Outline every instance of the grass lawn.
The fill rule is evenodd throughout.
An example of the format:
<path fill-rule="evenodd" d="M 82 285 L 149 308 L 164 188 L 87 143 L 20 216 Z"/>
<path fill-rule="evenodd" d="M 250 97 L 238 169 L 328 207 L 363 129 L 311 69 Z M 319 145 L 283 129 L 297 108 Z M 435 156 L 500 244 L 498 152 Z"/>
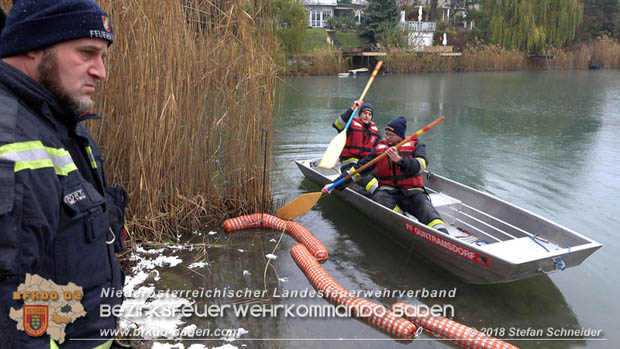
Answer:
<path fill-rule="evenodd" d="M 306 36 L 304 42 L 303 52 L 310 53 L 316 49 L 327 49 L 331 47 L 327 42 L 328 35 L 326 30 L 321 28 L 308 28 L 306 31 Z M 362 47 L 365 45 L 364 41 L 358 36 L 356 32 L 339 32 L 339 31 L 334 34 L 336 39 L 340 44 L 342 50 L 350 50 L 351 48 Z"/>
<path fill-rule="evenodd" d="M 340 43 L 342 50 L 346 51 L 352 49 L 350 48 L 362 47 L 365 45 L 361 38 L 360 38 L 356 32 L 342 32 L 336 31 L 335 36 L 336 40 Z"/>
<path fill-rule="evenodd" d="M 327 41 L 328 34 L 326 30 L 321 28 L 308 28 L 306 31 L 306 37 L 304 43 L 304 51 L 309 53 L 316 49 L 321 49 L 330 47 Z"/>

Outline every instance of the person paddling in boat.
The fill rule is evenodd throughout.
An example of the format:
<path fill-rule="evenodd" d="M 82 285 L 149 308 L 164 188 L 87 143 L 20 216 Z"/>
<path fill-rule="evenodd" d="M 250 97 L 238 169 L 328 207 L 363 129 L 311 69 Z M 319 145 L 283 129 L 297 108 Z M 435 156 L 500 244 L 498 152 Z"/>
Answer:
<path fill-rule="evenodd" d="M 375 178 L 368 184 L 373 200 L 397 212 L 405 211 L 416 217 L 420 222 L 448 234 L 443 220 L 430 201 L 424 187 L 422 175 L 428 164 L 425 145 L 415 137 L 412 141 L 405 143 L 398 151 L 394 146 L 405 139 L 407 121 L 403 116 L 399 116 L 389 121 L 385 128 L 386 139 L 380 141 L 370 154 L 356 163 L 355 167 L 360 168 L 385 152 L 387 155 L 374 164 L 337 187 L 340 191 L 349 184 L 359 180 L 360 176 L 366 175 L 374 169 L 376 171 Z M 329 184 L 323 187 L 322 193 L 328 193 Z"/>
<path fill-rule="evenodd" d="M 341 132 L 351 117 L 355 109 L 359 108 L 358 112 L 347 131 L 347 139 L 343 150 L 340 155 L 341 173 L 350 173 L 355 171 L 355 164 L 361 159 L 368 156 L 381 139 L 381 134 L 376 124 L 372 121 L 374 114 L 374 107 L 368 103 L 364 103 L 360 100 L 355 100 L 351 108 L 348 109 L 339 116 L 332 125 L 338 132 Z M 352 188 L 357 192 L 366 196 L 370 196 L 367 186 L 374 178 L 371 172 L 361 178 Z"/>

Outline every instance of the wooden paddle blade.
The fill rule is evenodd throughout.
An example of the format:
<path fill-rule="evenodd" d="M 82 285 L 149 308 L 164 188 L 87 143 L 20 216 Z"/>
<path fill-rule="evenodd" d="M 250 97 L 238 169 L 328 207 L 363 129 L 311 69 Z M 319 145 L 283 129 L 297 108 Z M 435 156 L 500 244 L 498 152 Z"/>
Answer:
<path fill-rule="evenodd" d="M 335 137 L 332 140 L 329 144 L 319 164 L 319 167 L 324 168 L 333 168 L 336 164 L 343 149 L 345 145 L 347 137 L 346 135 L 346 131 L 342 131 Z"/>
<path fill-rule="evenodd" d="M 310 193 L 304 194 L 300 196 L 283 207 L 278 210 L 276 214 L 280 218 L 286 220 L 290 220 L 294 219 L 303 214 L 312 208 L 318 201 L 321 198 L 322 194 L 321 192 Z"/>

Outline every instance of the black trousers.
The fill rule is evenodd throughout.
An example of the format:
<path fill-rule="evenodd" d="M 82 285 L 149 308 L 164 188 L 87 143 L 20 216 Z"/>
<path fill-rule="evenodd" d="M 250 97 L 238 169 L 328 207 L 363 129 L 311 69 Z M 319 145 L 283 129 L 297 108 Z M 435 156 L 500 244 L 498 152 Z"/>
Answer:
<path fill-rule="evenodd" d="M 372 197 L 373 200 L 393 210 L 398 205 L 399 208 L 413 215 L 423 224 L 427 224 L 436 219 L 441 219 L 440 215 L 434 207 L 427 195 L 423 190 L 392 189 L 390 190 L 377 190 L 375 194 Z"/>
<path fill-rule="evenodd" d="M 350 188 L 358 193 L 370 197 L 373 195 L 366 190 L 367 185 L 374 177 L 374 169 L 371 173 L 364 176 L 356 182 L 352 183 L 349 187 Z M 342 174 L 346 174 L 349 169 L 355 165 L 355 163 L 349 163 L 344 165 L 340 169 Z"/>

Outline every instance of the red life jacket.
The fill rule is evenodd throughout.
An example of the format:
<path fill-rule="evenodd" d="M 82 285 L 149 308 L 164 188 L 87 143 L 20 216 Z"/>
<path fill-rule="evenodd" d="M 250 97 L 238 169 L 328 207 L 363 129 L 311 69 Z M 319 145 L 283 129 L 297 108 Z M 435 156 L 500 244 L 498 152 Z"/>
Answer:
<path fill-rule="evenodd" d="M 359 118 L 355 117 L 352 121 L 347 132 L 347 138 L 344 149 L 341 154 L 341 159 L 353 157 L 360 159 L 366 157 L 376 145 L 380 136 L 379 130 L 374 122 L 370 122 L 367 129 L 363 124 Z"/>
<path fill-rule="evenodd" d="M 420 188 L 424 187 L 422 174 L 417 176 L 415 174 L 411 173 L 402 172 L 399 166 L 387 156 L 378 161 L 375 165 L 376 173 L 376 177 L 380 186 L 384 185 L 394 187 L 406 189 L 415 188 Z M 415 150 L 415 145 L 417 142 L 417 136 L 415 136 L 413 141 L 407 142 L 401 147 L 400 147 L 398 152 L 401 157 L 405 157 L 412 158 Z M 376 148 L 376 154 L 379 155 L 386 151 L 390 147 L 385 140 L 381 140 Z"/>

